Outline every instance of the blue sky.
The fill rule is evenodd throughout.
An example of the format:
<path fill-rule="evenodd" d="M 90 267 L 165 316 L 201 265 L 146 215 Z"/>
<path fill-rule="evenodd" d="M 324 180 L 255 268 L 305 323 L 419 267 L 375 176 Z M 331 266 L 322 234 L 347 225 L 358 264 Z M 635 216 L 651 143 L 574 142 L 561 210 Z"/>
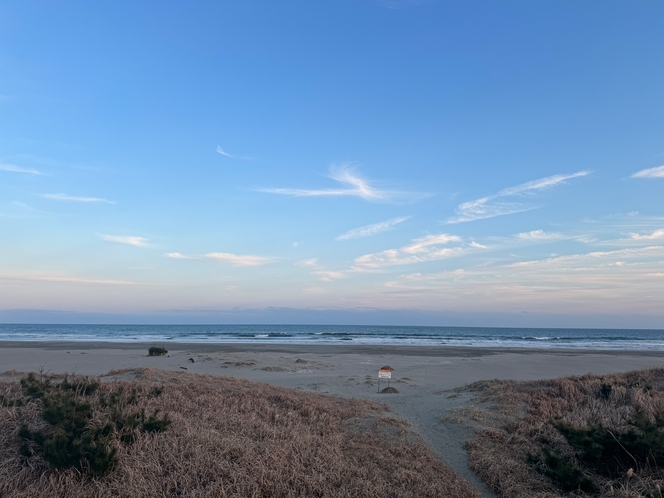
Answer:
<path fill-rule="evenodd" d="M 23 0 L 0 3 L 0 320 L 37 320 L 84 320 L 233 322 L 258 320 L 489 325 L 664 327 L 664 100 L 663 3 L 654 2 L 363 0 L 256 2 L 52 2 Z"/>

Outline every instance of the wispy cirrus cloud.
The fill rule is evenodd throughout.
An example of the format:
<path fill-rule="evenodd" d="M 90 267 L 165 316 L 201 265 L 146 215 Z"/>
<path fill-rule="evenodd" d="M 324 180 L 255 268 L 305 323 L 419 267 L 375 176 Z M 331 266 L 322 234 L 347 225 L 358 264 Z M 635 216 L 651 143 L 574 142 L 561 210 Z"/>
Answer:
<path fill-rule="evenodd" d="M 193 256 L 187 255 L 177 252 L 166 253 L 165 256 L 172 259 L 199 261 L 209 260 L 223 262 L 239 267 L 253 267 L 265 265 L 274 262 L 274 259 L 266 257 L 253 255 L 241 255 L 230 253 L 226 253 L 218 252 L 208 253 L 203 256 Z"/>
<path fill-rule="evenodd" d="M 590 171 L 581 171 L 576 173 L 555 175 L 504 189 L 493 195 L 460 204 L 456 210 L 457 216 L 447 220 L 446 224 L 456 224 L 523 212 L 538 208 L 538 206 L 527 205 L 517 201 L 504 200 L 505 198 L 532 195 L 540 191 L 560 185 L 571 179 L 589 175 Z"/>
<path fill-rule="evenodd" d="M 226 157 L 234 159 L 247 160 L 253 159 L 252 158 L 248 156 L 244 156 L 234 155 L 227 152 L 218 145 L 217 144 L 216 152 Z"/>
<path fill-rule="evenodd" d="M 260 192 L 298 197 L 338 197 L 345 196 L 358 197 L 368 201 L 387 202 L 401 202 L 414 201 L 426 197 L 426 194 L 412 193 L 387 190 L 376 187 L 369 181 L 361 177 L 356 171 L 352 163 L 343 163 L 339 165 L 331 165 L 328 177 L 342 184 L 343 188 L 313 189 L 283 188 L 261 188 L 256 190 Z"/>
<path fill-rule="evenodd" d="M 310 259 L 301 260 L 295 263 L 298 266 L 306 268 L 312 271 L 310 273 L 319 280 L 325 282 L 329 282 L 346 277 L 349 271 L 331 270 L 326 269 L 323 265 L 320 264 L 317 258 L 308 258 Z"/>
<path fill-rule="evenodd" d="M 230 253 L 215 252 L 206 254 L 205 258 L 211 259 L 217 261 L 228 263 L 234 266 L 243 267 L 253 267 L 265 265 L 275 261 L 271 258 L 253 255 L 241 255 Z"/>
<path fill-rule="evenodd" d="M 661 166 L 642 170 L 641 170 L 633 174 L 630 178 L 644 178 L 648 179 L 657 178 L 664 178 L 664 165 Z"/>
<path fill-rule="evenodd" d="M 297 267 L 298 266 L 309 268 L 320 268 L 320 266 L 318 262 L 318 258 L 310 258 L 302 260 L 296 262 Z"/>
<path fill-rule="evenodd" d="M 173 252 L 171 253 L 167 253 L 166 256 L 167 257 L 174 259 L 192 260 L 196 260 L 200 261 L 202 259 L 199 257 L 189 256 L 182 254 L 178 252 Z"/>
<path fill-rule="evenodd" d="M 149 239 L 139 236 L 123 236 L 111 235 L 99 234 L 98 236 L 103 240 L 110 242 L 115 243 L 130 245 L 143 248 L 150 247 Z"/>
<path fill-rule="evenodd" d="M 329 282 L 335 280 L 345 278 L 346 273 L 342 271 L 326 270 L 319 270 L 311 273 L 320 280 Z"/>
<path fill-rule="evenodd" d="M 553 232 L 548 232 L 541 230 L 532 230 L 534 231 L 525 232 L 515 235 L 516 239 L 527 241 L 546 241 L 559 239 L 563 237 L 563 235 L 559 233 Z"/>
<path fill-rule="evenodd" d="M 42 197 L 52 200 L 70 202 L 93 203 L 100 203 L 115 204 L 115 202 L 103 198 L 89 197 L 71 196 L 66 194 L 60 193 L 54 194 L 43 194 Z"/>
<path fill-rule="evenodd" d="M 466 250 L 462 247 L 440 247 L 452 243 L 461 243 L 461 238 L 455 235 L 443 234 L 437 235 L 430 235 L 413 240 L 410 244 L 397 249 L 390 249 L 383 251 L 364 255 L 354 259 L 354 269 L 365 270 L 378 269 L 390 266 L 420 263 L 453 257 L 462 255 Z"/>
<path fill-rule="evenodd" d="M 550 311 L 558 312 L 561 308 L 583 312 L 611 313 L 620 310 L 632 313 L 645 312 L 661 314 L 661 262 L 664 255 L 664 246 L 645 247 L 564 255 L 537 260 L 528 260 L 507 264 L 486 264 L 429 274 L 415 273 L 399 276 L 396 280 L 385 283 L 385 295 L 391 296 L 400 303 L 410 302 L 423 306 L 443 302 L 459 309 L 477 310 L 479 305 L 483 310 Z"/>
<path fill-rule="evenodd" d="M 397 225 L 411 218 L 409 215 L 404 217 L 399 217 L 353 229 L 337 237 L 336 240 L 340 241 L 373 236 L 383 232 L 392 230 Z"/>
<path fill-rule="evenodd" d="M 0 275 L 0 280 L 11 281 L 16 281 L 31 282 L 29 281 L 40 282 L 64 283 L 79 284 L 106 285 L 114 285 L 127 286 L 140 285 L 136 282 L 119 280 L 105 279 L 82 278 L 63 276 L 51 276 L 29 275 Z"/>
<path fill-rule="evenodd" d="M 0 171 L 19 173 L 34 175 L 42 175 L 42 173 L 37 170 L 29 168 L 25 168 L 9 164 L 0 163 Z"/>

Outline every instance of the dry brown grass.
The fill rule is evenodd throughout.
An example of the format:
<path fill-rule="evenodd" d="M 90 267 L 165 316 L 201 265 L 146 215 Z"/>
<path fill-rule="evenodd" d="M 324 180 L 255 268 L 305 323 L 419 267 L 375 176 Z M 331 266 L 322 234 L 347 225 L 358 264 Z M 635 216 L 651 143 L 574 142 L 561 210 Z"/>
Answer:
<path fill-rule="evenodd" d="M 25 422 L 33 429 L 44 428 L 38 401 L 32 401 L 25 406 L 0 408 L 0 498 L 39 497 L 209 497 L 479 497 L 472 487 L 439 462 L 422 444 L 411 440 L 412 430 L 402 421 L 389 418 L 383 406 L 367 401 L 351 400 L 281 388 L 232 378 L 194 375 L 182 372 L 165 372 L 151 369 L 141 371 L 140 379 L 105 383 L 92 396 L 107 394 L 121 383 L 127 390 L 136 389 L 139 395 L 139 407 L 150 413 L 157 409 L 169 415 L 173 423 L 164 433 L 140 433 L 131 446 L 113 442 L 118 449 L 119 463 L 115 469 L 104 477 L 87 477 L 74 470 L 52 470 L 39 455 L 26 461 L 19 454 L 19 429 Z M 0 383 L 0 393 L 10 400 L 22 395 L 18 383 Z M 164 387 L 157 397 L 153 393 L 156 384 Z"/>
<path fill-rule="evenodd" d="M 573 377 L 546 381 L 525 382 L 493 381 L 476 383 L 468 387 L 476 394 L 474 403 L 494 405 L 494 417 L 468 446 L 469 463 L 472 469 L 498 496 L 510 498 L 571 496 L 558 491 L 529 461 L 528 456 L 540 453 L 544 444 L 561 454 L 573 457 L 573 450 L 562 435 L 550 422 L 555 421 L 568 424 L 578 429 L 601 426 L 613 431 L 627 430 L 630 418 L 639 409 L 652 419 L 664 409 L 664 369 L 653 369 L 614 375 Z M 593 481 L 599 486 L 596 496 L 626 497 L 663 497 L 664 475 L 661 469 L 648 467 L 610 481 L 592 474 Z M 612 385 L 610 395 L 602 394 L 602 385 Z"/>

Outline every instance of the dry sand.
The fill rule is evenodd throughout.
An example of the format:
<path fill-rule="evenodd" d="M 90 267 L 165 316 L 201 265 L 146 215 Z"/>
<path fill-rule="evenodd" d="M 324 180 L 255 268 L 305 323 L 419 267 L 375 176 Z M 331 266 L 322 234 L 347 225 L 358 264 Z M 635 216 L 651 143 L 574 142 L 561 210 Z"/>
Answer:
<path fill-rule="evenodd" d="M 602 374 L 664 366 L 664 353 L 656 352 L 511 349 L 326 345 L 186 344 L 168 343 L 169 357 L 147 357 L 148 344 L 36 342 L 0 342 L 0 372 L 16 371 L 15 380 L 21 373 L 43 369 L 54 373 L 73 372 L 84 375 L 101 376 L 112 370 L 153 367 L 169 370 L 185 369 L 189 372 L 238 377 L 293 388 L 348 397 L 373 399 L 387 404 L 394 413 L 410 420 L 419 430 L 426 443 L 449 466 L 489 496 L 487 490 L 468 469 L 464 444 L 472 435 L 468 425 L 455 424 L 441 419 L 445 413 L 468 402 L 468 394 L 449 398 L 449 390 L 480 380 L 492 379 L 533 380 L 591 373 Z M 391 384 L 400 394 L 377 394 L 377 372 L 384 364 L 394 368 Z M 0 380 L 7 380 L 12 374 L 5 373 Z"/>

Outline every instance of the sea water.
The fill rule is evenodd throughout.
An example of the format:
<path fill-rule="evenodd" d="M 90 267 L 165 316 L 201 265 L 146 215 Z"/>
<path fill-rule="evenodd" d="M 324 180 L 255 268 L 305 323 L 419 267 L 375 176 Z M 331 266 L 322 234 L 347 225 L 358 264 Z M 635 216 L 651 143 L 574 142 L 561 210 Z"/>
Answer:
<path fill-rule="evenodd" d="M 56 325 L 0 324 L 0 341 L 91 341 L 164 343 L 168 342 L 215 343 L 344 344 L 436 346 L 602 349 L 613 350 L 664 350 L 664 330 L 569 329 L 533 328 L 436 327 L 410 326 L 345 326 L 323 325 Z"/>

